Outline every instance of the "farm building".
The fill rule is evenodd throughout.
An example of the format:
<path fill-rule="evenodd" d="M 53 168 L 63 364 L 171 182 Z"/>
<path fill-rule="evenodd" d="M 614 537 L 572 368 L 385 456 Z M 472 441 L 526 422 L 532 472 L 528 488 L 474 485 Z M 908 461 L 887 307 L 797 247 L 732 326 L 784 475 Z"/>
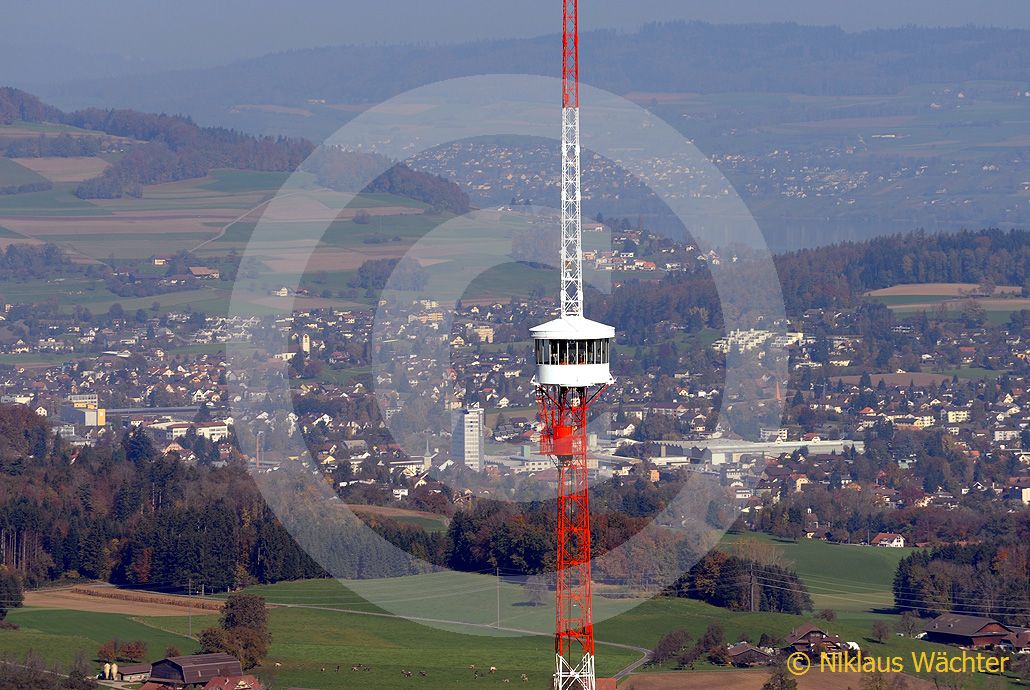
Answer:
<path fill-rule="evenodd" d="M 924 629 L 926 641 L 974 648 L 983 647 L 989 647 L 1002 643 L 1013 631 L 1002 624 L 990 618 L 955 614 L 943 614 L 926 625 Z"/>
<path fill-rule="evenodd" d="M 837 635 L 831 634 L 811 623 L 806 623 L 791 632 L 787 641 L 788 651 L 805 653 L 814 657 L 818 657 L 820 653 L 842 653 L 851 650 L 851 646 Z"/>
<path fill-rule="evenodd" d="M 149 690 L 161 690 L 170 689 L 179 690 L 189 687 L 204 686 L 217 677 L 241 677 L 243 674 L 240 662 L 230 655 L 222 653 L 214 653 L 166 658 L 153 663 L 149 682 L 143 687 Z"/>
<path fill-rule="evenodd" d="M 126 664 L 118 667 L 115 679 L 122 682 L 140 682 L 145 681 L 150 677 L 152 665 L 148 663 L 140 663 L 136 664 Z"/>
<path fill-rule="evenodd" d="M 760 648 L 745 642 L 728 647 L 727 654 L 731 662 L 735 666 L 749 666 L 766 665 L 772 662 L 773 655 Z"/>

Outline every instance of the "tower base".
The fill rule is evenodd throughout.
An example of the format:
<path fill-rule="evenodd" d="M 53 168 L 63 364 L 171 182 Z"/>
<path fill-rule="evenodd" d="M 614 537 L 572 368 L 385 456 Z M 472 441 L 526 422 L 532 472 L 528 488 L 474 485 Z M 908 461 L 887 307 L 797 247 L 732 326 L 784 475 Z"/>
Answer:
<path fill-rule="evenodd" d="M 585 654 L 577 667 L 573 667 L 567 659 L 561 655 L 556 655 L 556 672 L 554 676 L 553 690 L 595 690 L 596 686 L 595 680 L 594 657 L 591 653 Z"/>

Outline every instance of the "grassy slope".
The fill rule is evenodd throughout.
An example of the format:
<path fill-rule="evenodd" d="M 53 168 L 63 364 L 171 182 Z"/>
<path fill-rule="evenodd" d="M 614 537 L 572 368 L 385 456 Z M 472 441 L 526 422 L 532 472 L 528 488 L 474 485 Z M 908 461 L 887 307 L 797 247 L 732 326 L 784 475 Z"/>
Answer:
<path fill-rule="evenodd" d="M 0 157 L 0 187 L 12 185 L 21 185 L 42 182 L 46 182 L 46 178 L 31 170 L 8 158 Z"/>
<path fill-rule="evenodd" d="M 0 631 L 0 651 L 22 657 L 29 649 L 41 655 L 49 662 L 67 667 L 81 651 L 92 661 L 98 648 L 105 642 L 112 639 L 124 641 L 141 640 L 146 643 L 148 657 L 160 658 L 168 646 L 174 646 L 184 653 L 190 653 L 197 645 L 186 636 L 159 629 L 161 619 L 152 619 L 151 624 L 145 624 L 124 615 L 75 611 L 36 609 L 17 609 L 8 613 L 8 620 L 22 627 L 17 631 Z"/>

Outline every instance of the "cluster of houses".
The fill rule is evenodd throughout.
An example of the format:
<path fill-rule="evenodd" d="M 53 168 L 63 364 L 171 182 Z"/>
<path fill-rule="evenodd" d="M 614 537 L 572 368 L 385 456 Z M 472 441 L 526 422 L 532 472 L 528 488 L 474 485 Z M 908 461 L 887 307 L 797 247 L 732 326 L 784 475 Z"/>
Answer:
<path fill-rule="evenodd" d="M 971 650 L 985 650 L 1021 654 L 1030 654 L 1030 629 L 1015 628 L 1004 625 L 991 618 L 951 613 L 946 613 L 929 620 L 915 637 L 929 642 L 956 646 Z M 778 661 L 783 656 L 798 652 L 818 661 L 821 654 L 834 655 L 858 654 L 862 649 L 857 642 L 845 640 L 822 625 L 808 622 L 792 630 L 781 647 L 757 646 L 748 642 L 741 642 L 727 646 L 726 653 L 732 665 L 742 667 L 769 665 Z"/>

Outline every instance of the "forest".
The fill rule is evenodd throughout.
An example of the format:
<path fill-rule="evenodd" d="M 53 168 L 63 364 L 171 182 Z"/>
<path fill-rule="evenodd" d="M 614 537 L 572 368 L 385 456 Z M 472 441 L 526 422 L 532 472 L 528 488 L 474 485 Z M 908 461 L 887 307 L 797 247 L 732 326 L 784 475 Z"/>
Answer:
<path fill-rule="evenodd" d="M 128 433 L 120 440 L 93 448 L 71 449 L 48 427 L 46 421 L 24 406 L 1 406 L 0 419 L 0 564 L 17 572 L 32 587 L 62 577 L 100 579 L 123 585 L 178 591 L 190 580 L 220 589 L 251 583 L 319 576 L 322 571 L 294 543 L 270 513 L 244 467 L 234 464 L 220 468 L 204 464 L 189 467 L 173 455 L 163 454 L 144 432 Z M 205 439 L 185 438 L 186 446 L 209 444 Z"/>
<path fill-rule="evenodd" d="M 149 114 L 123 109 L 104 109 L 90 108 L 68 113 L 47 105 L 35 96 L 13 88 L 0 88 L 0 123 L 11 124 L 17 121 L 63 124 L 133 140 L 137 143 L 100 175 L 80 183 L 75 192 L 81 198 L 115 198 L 124 195 L 139 196 L 142 185 L 202 177 L 216 167 L 268 171 L 293 171 L 313 150 L 311 142 L 298 138 L 261 136 L 257 137 L 222 127 L 200 127 L 187 117 L 177 115 Z M 87 143 L 88 137 L 58 136 L 4 144 L 6 155 L 96 155 L 97 142 Z"/>
<path fill-rule="evenodd" d="M 1023 230 L 982 229 L 951 234 L 918 232 L 879 237 L 863 242 L 850 242 L 782 254 L 775 258 L 788 314 L 797 315 L 807 309 L 836 308 L 854 305 L 864 292 L 900 283 L 961 282 L 979 284 L 987 280 L 996 285 L 1025 286 L 1030 258 L 1030 232 Z"/>
<path fill-rule="evenodd" d="M 1024 627 L 1030 624 L 1028 573 L 1030 566 L 1030 548 L 1025 522 L 1014 532 L 997 536 L 988 542 L 979 544 L 942 546 L 930 551 L 916 551 L 900 562 L 894 581 L 893 590 L 896 609 L 914 611 L 922 615 L 936 615 L 947 612 L 990 617 L 1012 626 Z"/>
<path fill-rule="evenodd" d="M 144 142 L 131 147 L 128 152 L 100 175 L 80 184 L 75 193 L 81 198 L 112 198 L 124 195 L 140 196 L 140 186 L 206 176 L 212 169 L 221 168 L 287 172 L 293 170 L 311 153 L 312 145 L 304 139 L 281 137 L 256 137 L 220 127 L 199 127 L 187 117 L 146 114 L 128 110 L 108 110 L 88 109 L 71 113 L 64 117 L 65 122 L 81 128 L 95 130 Z"/>
<path fill-rule="evenodd" d="M 364 191 L 372 193 L 390 193 L 424 202 L 436 210 L 462 214 L 470 210 L 469 196 L 458 185 L 440 176 L 414 170 L 402 163 L 394 165 L 387 157 L 372 153 L 361 153 L 340 150 L 331 146 L 318 148 L 305 162 L 304 169 L 314 174 L 320 184 L 328 188 L 348 192 L 357 192 L 364 186 Z M 369 178 L 374 178 L 370 184 L 362 185 Z"/>
<path fill-rule="evenodd" d="M 908 233 L 791 252 L 774 256 L 787 316 L 799 317 L 808 309 L 861 307 L 863 335 L 888 337 L 889 328 L 882 328 L 891 317 L 884 305 L 863 302 L 864 292 L 900 283 L 961 282 L 965 283 L 1026 286 L 1030 261 L 1030 231 L 985 229 L 948 234 Z M 589 298 L 601 304 L 603 321 L 614 324 L 632 346 L 653 340 L 658 330 L 671 324 L 688 333 L 707 328 L 721 328 L 723 324 L 718 292 L 707 268 L 703 265 L 687 271 L 670 272 L 658 280 L 627 279 L 608 295 L 596 294 Z M 747 280 L 749 260 L 745 258 L 731 270 L 742 280 Z M 648 256 L 649 246 L 640 248 Z"/>

